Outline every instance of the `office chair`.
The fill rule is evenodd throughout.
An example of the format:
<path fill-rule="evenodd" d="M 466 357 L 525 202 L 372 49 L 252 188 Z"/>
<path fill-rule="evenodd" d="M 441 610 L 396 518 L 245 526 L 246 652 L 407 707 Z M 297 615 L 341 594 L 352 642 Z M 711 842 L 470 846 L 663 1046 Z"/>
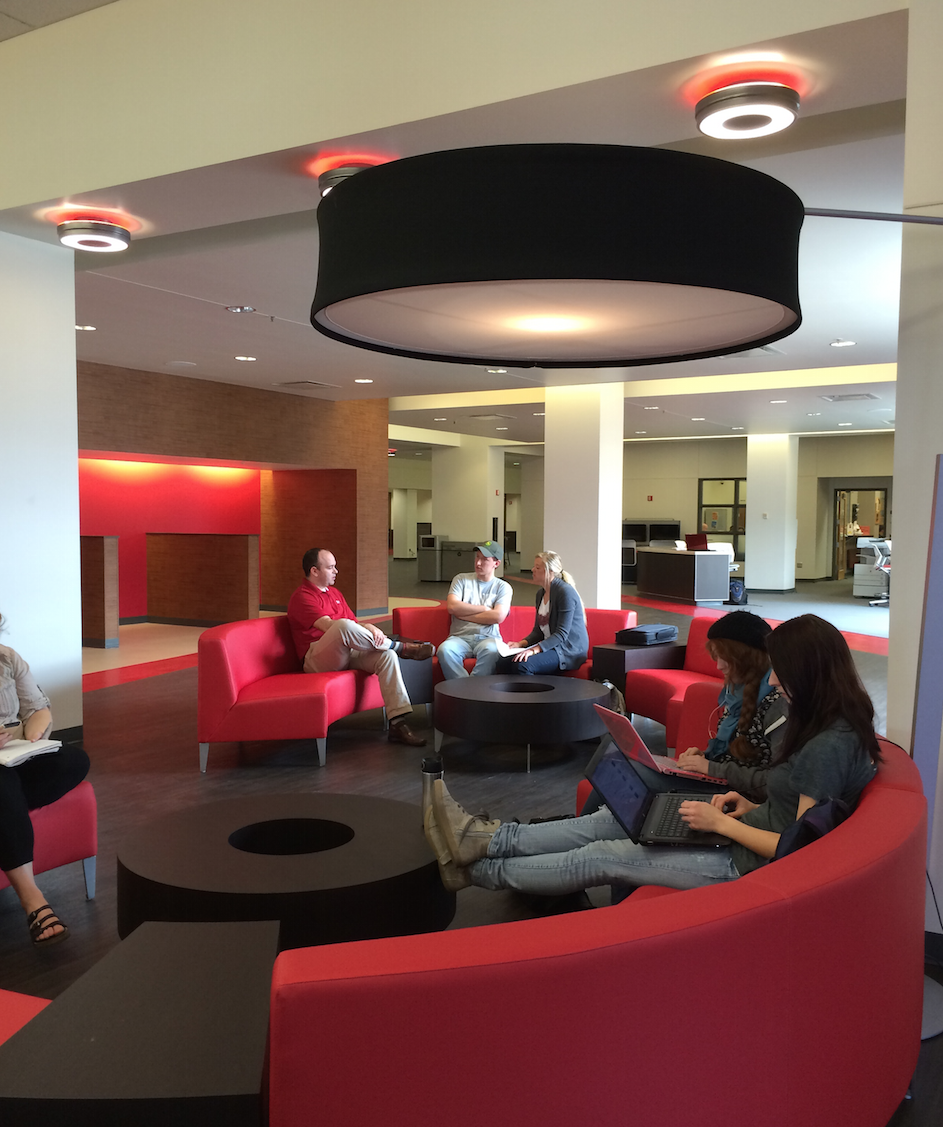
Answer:
<path fill-rule="evenodd" d="M 891 540 L 872 540 L 871 545 L 875 553 L 875 559 L 874 570 L 884 573 L 887 586 L 879 597 L 869 601 L 869 605 L 873 606 L 889 607 L 889 591 L 891 564 Z"/>

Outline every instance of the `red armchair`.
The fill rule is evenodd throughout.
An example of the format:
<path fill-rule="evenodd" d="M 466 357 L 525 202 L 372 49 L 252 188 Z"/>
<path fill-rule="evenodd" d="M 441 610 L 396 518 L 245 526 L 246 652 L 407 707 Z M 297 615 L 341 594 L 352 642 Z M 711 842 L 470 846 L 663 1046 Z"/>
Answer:
<path fill-rule="evenodd" d="M 76 861 L 82 861 L 87 899 L 94 899 L 96 887 L 97 827 L 97 804 L 92 784 L 85 780 L 57 801 L 29 812 L 34 831 L 34 874 L 40 874 Z M 0 871 L 0 889 L 10 884 L 4 874 Z"/>

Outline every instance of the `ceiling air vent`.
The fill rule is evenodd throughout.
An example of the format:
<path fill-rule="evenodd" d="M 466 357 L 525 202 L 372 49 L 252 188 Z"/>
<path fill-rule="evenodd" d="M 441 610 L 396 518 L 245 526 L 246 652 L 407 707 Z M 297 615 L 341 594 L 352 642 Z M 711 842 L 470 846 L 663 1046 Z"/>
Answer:
<path fill-rule="evenodd" d="M 339 388 L 342 385 L 338 385 L 309 380 L 299 380 L 297 381 L 290 381 L 274 384 L 273 386 L 291 389 L 302 390 L 333 389 Z"/>
<path fill-rule="evenodd" d="M 470 415 L 467 417 L 481 421 L 509 420 L 513 420 L 517 417 L 498 413 L 490 413 L 488 414 L 476 414 Z"/>
<path fill-rule="evenodd" d="M 863 393 L 853 393 L 830 395 L 823 395 L 819 397 L 828 403 L 842 403 L 879 400 L 880 397 L 872 393 L 865 392 Z"/>

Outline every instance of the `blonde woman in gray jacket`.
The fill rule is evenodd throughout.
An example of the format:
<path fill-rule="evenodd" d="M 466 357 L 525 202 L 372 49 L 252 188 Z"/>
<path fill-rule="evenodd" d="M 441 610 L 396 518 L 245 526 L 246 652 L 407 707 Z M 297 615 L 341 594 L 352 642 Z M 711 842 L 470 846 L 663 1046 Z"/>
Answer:
<path fill-rule="evenodd" d="M 536 600 L 535 623 L 529 635 L 511 646 L 513 653 L 497 662 L 496 672 L 502 674 L 553 675 L 579 668 L 586 659 L 589 645 L 583 604 L 570 574 L 564 569 L 559 554 L 544 550 L 535 557 L 532 575 L 541 588 Z"/>

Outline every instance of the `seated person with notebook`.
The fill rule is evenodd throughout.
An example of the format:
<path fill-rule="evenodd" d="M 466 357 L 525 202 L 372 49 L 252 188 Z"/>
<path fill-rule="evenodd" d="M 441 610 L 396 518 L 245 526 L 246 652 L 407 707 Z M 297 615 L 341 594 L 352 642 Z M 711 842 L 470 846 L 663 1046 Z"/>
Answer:
<path fill-rule="evenodd" d="M 707 633 L 707 648 L 725 682 L 718 699 L 718 722 L 715 735 L 704 750 L 689 747 L 679 755 L 677 766 L 688 771 L 699 772 L 716 780 L 726 780 L 730 787 L 754 801 L 765 799 L 765 780 L 770 764 L 782 742 L 788 708 L 780 691 L 770 683 L 770 662 L 766 644 L 771 629 L 764 619 L 747 611 L 735 611 L 713 622 Z"/>
<path fill-rule="evenodd" d="M 89 760 L 84 750 L 64 744 L 58 751 L 33 757 L 15 766 L 0 766 L 0 865 L 26 913 L 31 940 L 36 947 L 56 943 L 68 938 L 69 931 L 46 901 L 33 876 L 33 833 L 29 811 L 56 801 L 79 784 L 88 772 Z M 52 726 L 50 703 L 35 681 L 26 662 L 13 649 L 0 645 L 0 749 L 17 739 L 35 742 L 45 738 Z"/>
<path fill-rule="evenodd" d="M 873 729 L 873 706 L 861 682 L 844 638 L 836 628 L 815 615 L 804 615 L 785 622 L 768 636 L 767 645 L 774 672 L 771 680 L 791 702 L 782 745 L 767 778 L 767 800 L 758 806 L 734 791 L 680 802 L 679 815 L 690 830 L 727 839 L 729 847 L 718 848 L 712 844 L 646 845 L 634 840 L 608 807 L 575 819 L 527 825 L 489 821 L 485 815 L 469 815 L 449 794 L 441 779 L 435 782 L 432 802 L 424 812 L 424 828 L 445 885 L 454 891 L 472 884 L 489 889 L 511 888 L 527 893 L 559 895 L 601 885 L 632 886 L 653 884 L 682 890 L 731 880 L 760 867 L 774 857 L 780 834 L 820 799 L 839 798 L 853 807 L 875 772 L 880 753 Z"/>

